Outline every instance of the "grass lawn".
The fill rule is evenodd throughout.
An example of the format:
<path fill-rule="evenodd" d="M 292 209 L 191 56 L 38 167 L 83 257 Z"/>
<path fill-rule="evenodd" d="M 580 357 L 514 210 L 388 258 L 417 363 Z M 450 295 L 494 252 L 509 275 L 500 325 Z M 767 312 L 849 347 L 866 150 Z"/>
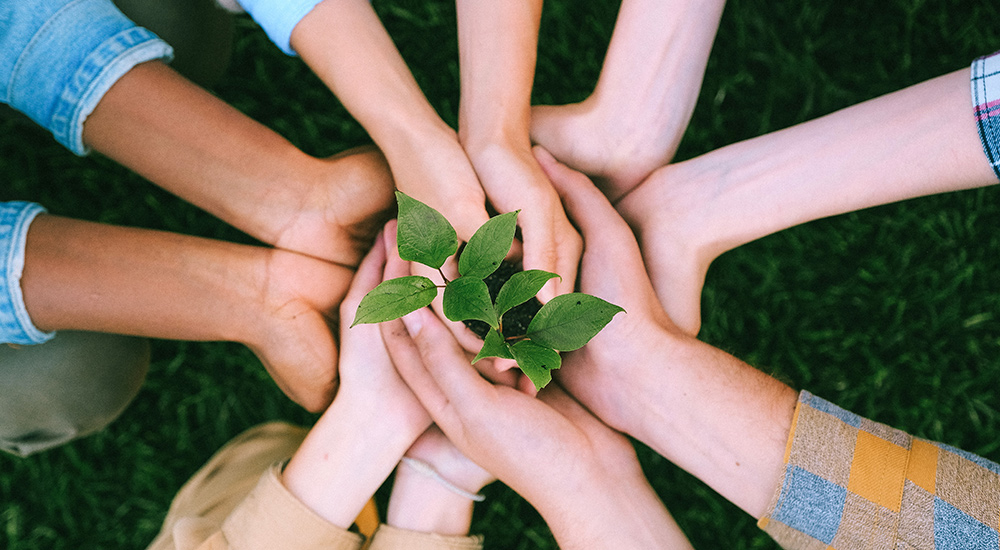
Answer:
<path fill-rule="evenodd" d="M 711 267 L 705 291 L 703 339 L 792 384 L 881 422 L 1000 461 L 1000 416 L 995 389 L 1000 378 L 1000 203 L 996 189 L 986 188 L 913 200 L 814 222 L 763 239 L 724 255 Z M 25 460 L 0 455 L 0 548 L 11 550 L 144 548 L 157 531 L 173 494 L 221 444 L 251 425 L 278 418 L 308 424 L 314 418 L 284 398 L 250 351 L 234 344 L 155 341 L 149 379 L 135 403 L 105 432 Z M 1000 48 L 993 27 L 1000 10 L 993 2 L 969 0 L 897 0 L 853 2 L 734 0 L 727 6 L 694 117 L 678 154 L 681 159 L 809 119 L 968 65 L 973 58 Z M 34 200 L 60 215 L 251 243 L 247 237 L 100 156 L 77 158 L 24 120 L 0 118 L 0 200 Z M 213 92 L 314 155 L 327 155 L 369 141 L 364 132 L 298 59 L 282 56 L 248 18 L 239 19 L 233 65 Z M 605 0 L 548 0 L 543 18 L 535 99 L 540 104 L 582 100 L 593 88 L 619 5 Z M 459 93 L 454 4 L 443 0 L 394 0 L 375 4 L 429 99 L 449 123 L 456 123 Z M 751 519 L 702 484 L 644 448 L 639 451 L 651 481 L 697 548 L 776 548 Z M 477 510 L 473 531 L 486 533 L 487 548 L 554 548 L 552 537 L 535 511 L 510 490 L 495 483 Z"/>

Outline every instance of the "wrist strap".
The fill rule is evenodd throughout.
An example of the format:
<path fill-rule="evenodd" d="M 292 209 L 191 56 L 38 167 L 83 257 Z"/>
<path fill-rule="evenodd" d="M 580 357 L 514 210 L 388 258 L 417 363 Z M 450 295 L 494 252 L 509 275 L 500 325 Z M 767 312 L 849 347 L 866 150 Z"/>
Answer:
<path fill-rule="evenodd" d="M 430 465 L 423 461 L 405 456 L 401 459 L 401 463 L 409 466 L 419 473 L 436 481 L 450 491 L 456 494 L 476 502 L 481 502 L 485 500 L 485 496 L 481 494 L 472 493 L 457 486 L 446 479 L 442 476 Z"/>

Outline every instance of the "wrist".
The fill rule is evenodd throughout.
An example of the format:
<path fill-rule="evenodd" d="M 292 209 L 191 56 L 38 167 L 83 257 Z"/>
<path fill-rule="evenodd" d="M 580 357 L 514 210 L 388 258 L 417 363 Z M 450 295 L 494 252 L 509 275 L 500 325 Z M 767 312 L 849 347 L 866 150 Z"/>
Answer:
<path fill-rule="evenodd" d="M 633 454 L 634 467 L 624 468 L 624 472 L 618 471 L 623 465 L 617 464 L 611 468 L 593 467 L 588 475 L 575 486 L 580 491 L 562 492 L 554 497 L 561 504 L 556 507 L 537 507 L 561 548 L 623 547 L 628 548 L 657 548 L 676 547 L 676 533 L 671 530 L 673 520 L 643 476 Z"/>
<path fill-rule="evenodd" d="M 381 149 L 394 173 L 397 166 L 411 158 L 425 154 L 429 150 L 444 150 L 461 147 L 456 132 L 435 115 L 431 117 L 421 117 L 405 114 L 395 119 L 387 118 L 379 123 L 377 128 L 366 127 L 375 143 Z"/>
<path fill-rule="evenodd" d="M 373 411 L 368 411 L 345 402 L 341 395 L 334 402 L 306 438 L 283 472 L 283 482 L 292 494 L 320 516 L 337 526 L 345 528 L 350 526 L 365 504 L 389 475 L 416 436 L 403 429 Z"/>
<path fill-rule="evenodd" d="M 459 141 L 470 157 L 475 163 L 475 158 L 498 148 L 508 150 L 530 152 L 531 145 L 530 136 L 530 108 L 526 108 L 523 115 L 497 115 L 492 119 L 484 117 L 480 114 L 466 114 L 465 110 L 460 111 L 458 134 Z"/>
<path fill-rule="evenodd" d="M 448 488 L 439 481 L 417 470 L 402 461 L 397 468 L 387 514 L 387 523 L 395 527 L 414 531 L 447 535 L 464 535 L 468 533 L 472 518 L 475 501 Z M 459 487 L 463 490 L 472 493 L 478 491 L 481 487 Z M 447 481 L 446 474 L 439 472 Z"/>

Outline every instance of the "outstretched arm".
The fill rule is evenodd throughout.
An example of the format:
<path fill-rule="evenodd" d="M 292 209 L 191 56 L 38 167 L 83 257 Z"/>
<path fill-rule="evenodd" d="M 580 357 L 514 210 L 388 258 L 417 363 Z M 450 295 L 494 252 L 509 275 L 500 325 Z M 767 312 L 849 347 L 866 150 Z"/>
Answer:
<path fill-rule="evenodd" d="M 258 355 L 284 393 L 308 409 L 319 410 L 328 404 L 336 387 L 336 345 L 327 323 L 349 287 L 352 270 L 289 252 L 143 229 L 118 227 L 40 214 L 29 227 L 21 286 L 28 314 L 40 330 L 87 330 L 185 340 L 225 340 L 245 343 Z"/>
<path fill-rule="evenodd" d="M 618 316 L 586 346 L 565 356 L 563 367 L 554 373 L 560 384 L 609 425 L 639 439 L 757 518 L 764 513 L 780 476 L 784 449 L 796 398 L 796 391 L 733 357 L 683 334 L 663 311 L 645 273 L 638 246 L 627 225 L 586 177 L 558 163 L 548 153 L 536 148 L 540 161 L 564 200 L 567 211 L 581 230 L 586 246 L 581 269 L 581 290 L 622 306 L 627 314 Z"/>
<path fill-rule="evenodd" d="M 328 87 L 366 130 L 386 156 L 399 189 L 439 210 L 456 228 L 460 238 L 467 240 L 487 218 L 484 193 L 454 131 L 440 118 L 426 99 L 368 0 L 326 0 L 317 5 L 291 30 L 291 46 Z"/>
<path fill-rule="evenodd" d="M 457 5 L 461 93 L 459 120 L 459 136 L 492 205 L 500 212 L 521 211 L 519 218 L 524 240 L 523 262 L 526 269 L 541 269 L 559 274 L 562 280 L 555 280 L 542 291 L 543 300 L 573 290 L 581 248 L 579 236 L 566 218 L 558 197 L 532 155 L 529 134 L 531 110 L 530 105 L 542 4 L 541 0 L 522 2 L 495 2 L 488 0 L 458 0 Z"/>
<path fill-rule="evenodd" d="M 90 147 L 114 159 L 167 190 L 204 209 L 266 243 L 346 265 L 357 265 L 392 204 L 392 182 L 383 158 L 377 151 L 358 151 L 322 160 L 306 155 L 282 137 L 192 83 L 162 63 L 152 61 L 133 68 L 111 87 L 84 124 L 83 140 Z"/>
<path fill-rule="evenodd" d="M 696 333 L 700 324 L 700 292 L 710 262 L 724 252 L 774 232 L 811 220 L 914 197 L 995 184 L 998 178 L 984 157 L 969 94 L 969 70 L 960 70 L 796 126 L 732 145 L 687 161 L 662 167 L 616 205 L 638 235 L 646 264 L 658 295 L 674 321 L 687 332 Z"/>
<path fill-rule="evenodd" d="M 647 175 L 673 158 L 693 113 L 724 5 L 724 0 L 623 0 L 599 78 L 593 93 L 581 103 L 559 106 L 535 106 L 532 115 L 531 137 L 562 162 L 593 177 L 595 181 L 612 200 L 616 200 L 640 183 Z"/>

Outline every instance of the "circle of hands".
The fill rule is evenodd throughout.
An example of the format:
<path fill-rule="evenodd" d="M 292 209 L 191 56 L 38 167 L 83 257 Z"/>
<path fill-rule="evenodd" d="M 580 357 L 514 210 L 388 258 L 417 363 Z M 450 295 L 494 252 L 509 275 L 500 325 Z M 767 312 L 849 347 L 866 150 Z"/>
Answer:
<path fill-rule="evenodd" d="M 440 295 L 434 304 L 393 321 L 349 328 L 362 297 L 382 281 L 407 275 L 424 267 L 401 260 L 397 252 L 395 219 L 379 230 L 383 210 L 374 207 L 368 219 L 353 219 L 348 259 L 360 257 L 365 234 L 377 233 L 373 246 L 360 263 L 339 306 L 339 358 L 333 389 L 337 396 L 313 431 L 322 430 L 327 416 L 348 416 L 356 426 L 369 426 L 374 418 L 394 434 L 394 441 L 406 441 L 406 456 L 424 461 L 450 483 L 472 494 L 497 478 L 522 495 L 540 511 L 563 545 L 570 544 L 555 523 L 571 521 L 581 538 L 578 506 L 611 515 L 632 498 L 657 499 L 646 483 L 631 443 L 618 430 L 632 424 L 639 413 L 630 408 L 632 390 L 650 382 L 641 368 L 625 369 L 624 365 L 639 365 L 641 357 L 655 354 L 651 347 L 661 332 L 682 334 L 663 310 L 648 277 L 636 238 L 624 219 L 588 177 L 564 165 L 541 147 L 534 147 L 532 160 L 550 183 L 562 217 L 573 222 L 571 243 L 583 252 L 568 289 L 578 282 L 579 290 L 621 305 L 628 313 L 614 320 L 583 349 L 564 354 L 563 367 L 556 372 L 556 382 L 538 392 L 511 360 L 493 359 L 470 363 L 482 342 L 462 323 L 447 321 L 430 309 L 440 310 Z M 294 457 L 286 472 L 286 483 L 295 492 L 299 463 Z M 385 208 L 390 193 L 377 193 Z M 338 519 L 349 526 L 352 511 Z M 393 445 L 387 444 L 381 452 L 392 454 Z M 663 509 L 663 524 L 673 525 Z M 294 281 L 278 275 L 275 280 Z"/>

